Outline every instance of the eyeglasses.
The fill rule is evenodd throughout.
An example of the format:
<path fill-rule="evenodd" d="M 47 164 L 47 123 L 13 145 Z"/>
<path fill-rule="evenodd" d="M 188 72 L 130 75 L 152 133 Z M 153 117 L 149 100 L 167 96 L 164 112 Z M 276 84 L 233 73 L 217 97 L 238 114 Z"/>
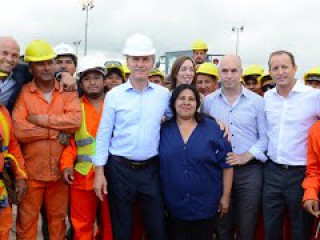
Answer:
<path fill-rule="evenodd" d="M 274 88 L 275 86 L 276 88 L 276 83 L 269 83 L 271 84 L 267 84 L 261 87 L 261 88 L 263 92 L 267 92 L 269 90 Z"/>
<path fill-rule="evenodd" d="M 107 69 L 110 68 L 122 68 L 122 66 L 121 62 L 117 61 L 106 61 L 104 65 L 106 69 L 107 67 Z"/>

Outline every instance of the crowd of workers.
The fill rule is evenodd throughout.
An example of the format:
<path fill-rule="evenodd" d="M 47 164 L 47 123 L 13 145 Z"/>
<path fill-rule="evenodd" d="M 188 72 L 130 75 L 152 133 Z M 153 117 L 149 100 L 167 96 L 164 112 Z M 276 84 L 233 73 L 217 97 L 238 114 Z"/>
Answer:
<path fill-rule="evenodd" d="M 241 57 L 231 54 L 223 56 L 218 66 L 206 61 L 207 45 L 200 39 L 192 45 L 193 57 L 181 56 L 172 65 L 170 76 L 166 76 L 158 69 L 154 68 L 156 50 L 151 40 L 144 35 L 136 34 L 127 39 L 123 52 L 127 64 L 116 61 L 106 61 L 90 56 L 78 60 L 74 50 L 70 45 L 62 43 L 54 47 L 44 40 L 34 40 L 26 46 L 23 63 L 19 63 L 20 47 L 16 40 L 7 36 L 0 36 L 0 138 L 1 142 L 0 163 L 0 239 L 9 239 L 13 223 L 11 205 L 17 204 L 16 238 L 26 240 L 36 239 L 38 219 L 42 216 L 42 232 L 44 239 L 60 240 L 66 239 L 142 240 L 181 240 L 250 240 L 257 239 L 276 240 L 285 239 L 302 240 L 311 239 L 317 227 L 316 219 L 320 214 L 318 199 L 320 184 L 320 90 L 320 67 L 311 68 L 300 81 L 295 78 L 297 68 L 293 54 L 282 50 L 271 53 L 268 62 L 268 70 L 257 64 L 248 66 L 243 72 Z M 65 228 L 67 219 L 71 229 Z"/>

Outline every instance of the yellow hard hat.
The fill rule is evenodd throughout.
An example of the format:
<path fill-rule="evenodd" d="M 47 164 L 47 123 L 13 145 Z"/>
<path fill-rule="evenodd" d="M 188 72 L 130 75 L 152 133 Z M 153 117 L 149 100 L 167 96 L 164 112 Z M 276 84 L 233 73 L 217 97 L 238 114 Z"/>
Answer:
<path fill-rule="evenodd" d="M 8 73 L 2 72 L 0 72 L 0 77 L 7 77 L 8 75 Z"/>
<path fill-rule="evenodd" d="M 122 66 L 125 74 L 130 74 L 131 72 L 127 65 L 128 64 L 123 64 Z"/>
<path fill-rule="evenodd" d="M 51 45 L 47 42 L 43 40 L 33 40 L 26 48 L 24 57 L 24 61 L 27 62 L 36 62 L 50 60 L 55 58 L 56 56 L 56 54 L 53 49 Z"/>
<path fill-rule="evenodd" d="M 107 76 L 109 72 L 113 69 L 118 69 L 120 72 L 124 80 L 125 78 L 125 74 L 123 66 L 121 63 L 122 62 L 116 61 L 106 61 L 104 65 L 107 72 Z"/>
<path fill-rule="evenodd" d="M 320 75 L 320 68 L 319 66 L 315 66 L 317 67 L 314 67 L 308 70 L 304 75 L 304 81 L 307 81 L 307 79 L 309 75 Z"/>
<path fill-rule="evenodd" d="M 207 45 L 203 40 L 199 39 L 200 40 L 195 41 L 192 46 L 192 51 L 201 50 L 208 51 L 208 47 Z"/>
<path fill-rule="evenodd" d="M 271 78 L 271 76 L 269 72 L 270 71 L 265 70 L 267 71 L 263 71 L 265 72 L 259 77 L 257 78 L 259 79 L 257 79 L 260 84 L 264 78 L 269 77 Z"/>
<path fill-rule="evenodd" d="M 149 76 L 149 77 L 154 76 L 160 76 L 164 84 L 166 82 L 165 77 L 161 71 L 157 68 L 154 68 L 150 71 Z"/>
<path fill-rule="evenodd" d="M 264 70 L 264 69 L 261 65 L 255 64 L 248 66 L 244 71 L 242 77 L 245 78 L 245 77 L 254 75 L 261 76 L 263 74 Z"/>
<path fill-rule="evenodd" d="M 217 78 L 215 79 L 219 79 L 219 75 L 218 68 L 213 63 L 207 62 L 202 64 L 198 67 L 198 68 L 196 72 L 197 76 L 199 74 L 203 74 L 213 76 Z"/>

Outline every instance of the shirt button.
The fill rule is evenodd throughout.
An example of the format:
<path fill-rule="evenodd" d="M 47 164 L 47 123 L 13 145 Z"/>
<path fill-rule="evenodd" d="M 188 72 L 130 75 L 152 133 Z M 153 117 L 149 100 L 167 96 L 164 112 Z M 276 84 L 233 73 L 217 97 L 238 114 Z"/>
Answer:
<path fill-rule="evenodd" d="M 232 148 L 235 149 L 234 145 Z"/>
<path fill-rule="evenodd" d="M 234 134 L 231 135 L 234 136 Z"/>
<path fill-rule="evenodd" d="M 184 150 L 186 150 L 186 146 L 184 146 Z"/>
<path fill-rule="evenodd" d="M 230 124 L 232 125 L 232 121 Z"/>
<path fill-rule="evenodd" d="M 187 174 L 188 172 L 188 170 L 185 170 L 184 173 Z"/>
<path fill-rule="evenodd" d="M 188 193 L 187 192 L 186 197 L 190 197 L 190 194 Z"/>

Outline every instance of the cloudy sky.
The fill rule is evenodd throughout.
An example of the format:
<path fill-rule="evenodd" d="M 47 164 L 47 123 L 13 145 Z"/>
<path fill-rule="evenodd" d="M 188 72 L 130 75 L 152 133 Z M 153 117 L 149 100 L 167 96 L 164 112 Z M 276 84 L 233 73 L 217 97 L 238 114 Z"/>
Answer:
<path fill-rule="evenodd" d="M 88 53 L 102 55 L 109 59 L 122 59 L 121 52 L 126 38 L 135 33 L 143 33 L 152 38 L 160 55 L 167 51 L 185 50 L 190 49 L 192 42 L 200 38 L 209 44 L 209 53 L 220 54 L 235 52 L 236 40 L 236 34 L 231 30 L 233 26 L 239 26 L 244 25 L 244 30 L 240 35 L 240 42 L 239 53 L 245 65 L 257 63 L 266 66 L 268 57 L 271 51 L 285 49 L 294 52 L 299 70 L 298 74 L 300 78 L 307 69 L 320 64 L 320 33 L 319 29 L 320 17 L 320 1 L 312 0 L 297 1 L 293 0 L 261 0 L 257 1 L 249 0 L 199 0 L 193 1 L 175 0 L 94 0 L 95 7 L 89 12 Z M 45 39 L 54 45 L 63 42 L 71 44 L 76 40 L 82 40 L 79 50 L 79 55 L 83 55 L 85 13 L 82 9 L 80 0 L 1 0 L 0 29 L 0 35 L 12 35 L 20 42 L 23 53 L 26 44 L 34 39 Z"/>

